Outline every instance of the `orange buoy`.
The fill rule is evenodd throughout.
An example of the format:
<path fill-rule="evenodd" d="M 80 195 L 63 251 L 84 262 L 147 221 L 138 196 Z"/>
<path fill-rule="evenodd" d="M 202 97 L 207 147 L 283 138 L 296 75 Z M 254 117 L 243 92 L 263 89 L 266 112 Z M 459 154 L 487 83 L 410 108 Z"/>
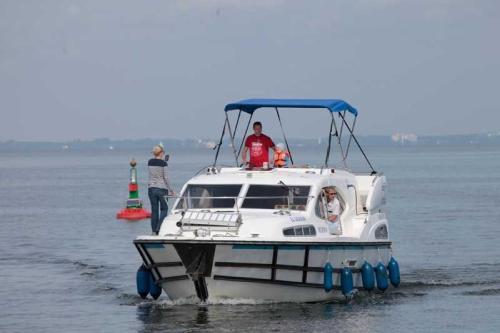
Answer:
<path fill-rule="evenodd" d="M 145 219 L 151 217 L 151 213 L 148 211 L 142 208 L 142 201 L 139 197 L 139 189 L 137 181 L 137 173 L 136 166 L 137 162 L 133 158 L 130 163 L 131 168 L 130 171 L 129 197 L 126 203 L 126 207 L 116 214 L 116 219 L 137 220 Z"/>

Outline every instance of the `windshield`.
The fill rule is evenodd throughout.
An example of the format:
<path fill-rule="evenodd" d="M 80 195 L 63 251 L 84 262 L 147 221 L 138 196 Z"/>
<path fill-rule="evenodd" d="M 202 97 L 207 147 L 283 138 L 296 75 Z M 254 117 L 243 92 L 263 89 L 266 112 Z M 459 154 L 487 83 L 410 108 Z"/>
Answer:
<path fill-rule="evenodd" d="M 233 208 L 235 205 L 236 197 L 239 195 L 242 185 L 188 185 L 175 209 L 198 209 L 221 208 Z M 222 197 L 224 198 L 217 198 Z"/>
<path fill-rule="evenodd" d="M 282 209 L 305 210 L 307 205 L 310 188 L 309 186 L 264 185 L 250 185 L 242 205 L 242 208 L 264 209 Z"/>

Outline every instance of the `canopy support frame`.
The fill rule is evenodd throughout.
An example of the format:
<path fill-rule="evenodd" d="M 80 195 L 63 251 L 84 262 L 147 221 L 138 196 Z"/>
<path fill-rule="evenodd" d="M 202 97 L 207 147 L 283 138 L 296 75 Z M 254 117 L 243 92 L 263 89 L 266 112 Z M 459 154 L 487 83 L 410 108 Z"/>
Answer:
<path fill-rule="evenodd" d="M 240 119 L 241 113 L 243 111 L 239 110 L 237 120 L 235 126 L 234 132 L 233 133 L 233 137 L 235 137 L 237 130 Z"/>
<path fill-rule="evenodd" d="M 220 138 L 219 143 L 212 149 L 217 149 L 215 156 L 214 163 L 213 162 L 213 167 L 215 167 L 217 162 L 217 161 L 221 146 L 222 146 L 223 138 L 225 133 L 226 127 L 226 121 L 224 121 L 224 124 L 222 132 Z M 227 113 L 226 115 L 226 120 L 227 118 Z"/>
<path fill-rule="evenodd" d="M 342 130 L 344 123 L 343 121 L 341 126 L 340 133 L 339 134 L 335 120 L 334 119 L 335 135 L 337 137 L 337 141 L 340 149 L 340 153 L 343 158 L 344 154 L 344 150 L 341 141 L 342 134 Z M 344 159 L 341 159 L 345 169 L 346 168 L 347 170 L 347 164 L 346 164 Z M 340 113 L 339 114 L 340 116 Z"/>
<path fill-rule="evenodd" d="M 283 137 L 286 145 L 286 147 L 288 151 L 292 165 L 294 164 L 292 154 L 290 149 L 289 146 L 282 123 L 280 116 L 279 111 L 277 107 L 275 107 L 275 109 L 277 116 L 282 132 Z"/>
<path fill-rule="evenodd" d="M 348 143 L 345 156 L 344 155 L 343 159 L 346 160 L 349 152 L 350 146 L 352 139 L 352 134 L 351 136 L 350 134 Z M 353 121 L 352 128 L 353 133 L 355 128 L 357 118 L 356 116 Z"/>
<path fill-rule="evenodd" d="M 329 133 L 328 140 L 328 146 L 326 154 L 324 168 L 326 168 L 328 167 L 328 163 L 331 147 L 331 141 L 333 126 L 334 122 L 334 118 L 333 113 L 329 113 L 331 114 L 331 120 Z"/>
<path fill-rule="evenodd" d="M 234 144 L 234 137 L 231 128 L 229 118 L 227 112 L 226 113 L 226 121 L 228 128 L 229 133 L 231 141 L 231 145 L 233 152 L 233 153 L 235 157 L 236 166 L 238 166 L 238 158 Z"/>
<path fill-rule="evenodd" d="M 377 173 L 373 167 L 371 163 L 367 157 L 363 149 L 362 148 L 353 132 L 353 131 L 349 126 L 344 117 L 339 113 L 342 118 L 345 125 L 348 130 L 349 131 L 352 138 L 360 150 L 360 151 L 368 164 L 372 171 L 372 174 L 376 174 Z M 353 125 L 355 125 L 355 123 L 353 120 Z"/>
<path fill-rule="evenodd" d="M 322 168 L 327 168 L 332 148 L 332 136 L 337 136 L 337 141 L 339 145 L 343 164 L 347 168 L 346 162 L 350 149 L 352 141 L 356 144 L 370 168 L 373 174 L 377 173 L 371 163 L 353 132 L 356 125 L 357 116 L 354 112 L 354 118 L 350 127 L 346 119 L 346 111 L 338 111 L 338 114 L 342 121 L 339 132 L 333 112 L 331 112 L 331 120 L 328 141 L 328 146 L 326 154 L 324 166 Z M 234 132 L 231 130 L 231 126 L 227 111 L 231 111 L 226 109 L 226 117 L 219 143 L 212 149 L 217 150 L 213 166 L 215 167 L 217 162 L 221 147 L 223 143 L 223 139 L 227 128 L 229 132 L 232 148 L 236 163 L 238 167 L 238 159 L 242 150 L 254 112 L 248 112 L 242 109 L 238 109 L 239 111 L 234 130 Z M 239 148 L 236 152 L 235 141 L 236 133 L 242 112 L 250 113 L 250 116 Z M 290 159 L 293 165 L 293 161 L 289 146 L 282 123 L 279 111 L 277 106 L 274 106 L 278 118 L 286 146 L 290 154 Z M 348 140 L 347 147 L 343 147 L 342 142 L 342 137 L 344 126 L 348 131 L 350 135 Z M 332 133 L 334 129 L 336 133 Z"/>
<path fill-rule="evenodd" d="M 253 117 L 253 113 L 251 113 L 245 130 L 240 146 L 238 150 L 238 159 L 239 157 L 242 149 L 246 139 L 246 135 L 247 135 L 250 124 Z"/>

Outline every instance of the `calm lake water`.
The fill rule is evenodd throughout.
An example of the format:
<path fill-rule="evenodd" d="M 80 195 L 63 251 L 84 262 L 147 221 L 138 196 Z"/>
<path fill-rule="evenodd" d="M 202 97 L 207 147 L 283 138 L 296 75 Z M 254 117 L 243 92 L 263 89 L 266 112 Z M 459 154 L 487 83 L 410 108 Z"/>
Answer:
<path fill-rule="evenodd" d="M 376 169 L 384 172 L 388 180 L 388 207 L 394 251 L 402 270 L 402 286 L 389 293 L 356 298 L 351 303 L 305 304 L 263 304 L 250 300 L 220 300 L 213 304 L 201 305 L 191 300 L 173 303 L 164 295 L 157 301 L 139 299 L 135 290 L 135 274 L 141 260 L 132 243 L 136 235 L 150 233 L 149 220 L 133 223 L 115 220 L 115 215 L 126 200 L 130 157 L 138 158 L 141 196 L 148 206 L 145 183 L 148 152 L 76 152 L 0 154 L 0 332 L 178 332 L 182 331 L 199 332 L 253 331 L 314 332 L 334 331 L 351 332 L 500 332 L 500 147 L 437 147 L 398 147 L 386 148 L 368 147 L 367 152 Z M 195 172 L 212 161 L 212 151 L 172 151 L 170 167 L 174 187 L 178 189 Z M 299 162 L 320 161 L 323 156 L 315 152 L 297 151 L 296 158 Z"/>

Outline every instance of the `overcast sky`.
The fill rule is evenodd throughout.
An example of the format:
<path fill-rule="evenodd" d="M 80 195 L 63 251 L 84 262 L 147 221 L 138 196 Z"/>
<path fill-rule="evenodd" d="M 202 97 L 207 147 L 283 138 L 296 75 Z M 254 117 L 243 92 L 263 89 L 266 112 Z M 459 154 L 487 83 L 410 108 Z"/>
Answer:
<path fill-rule="evenodd" d="M 154 137 L 218 137 L 222 125 L 224 104 L 251 97 L 296 98 L 344 98 L 359 110 L 357 132 L 361 134 L 390 134 L 396 131 L 413 132 L 421 135 L 500 131 L 500 1 L 400 1 L 392 0 L 348 1 L 269 1 L 265 0 L 145 1 L 102 0 L 94 1 L 44 1 L 0 0 L 0 140 L 64 140 L 109 137 L 114 139 Z M 290 137 L 319 137 L 318 130 L 328 119 L 328 113 L 317 111 L 281 115 Z M 276 131 L 262 110 L 265 129 Z"/>

